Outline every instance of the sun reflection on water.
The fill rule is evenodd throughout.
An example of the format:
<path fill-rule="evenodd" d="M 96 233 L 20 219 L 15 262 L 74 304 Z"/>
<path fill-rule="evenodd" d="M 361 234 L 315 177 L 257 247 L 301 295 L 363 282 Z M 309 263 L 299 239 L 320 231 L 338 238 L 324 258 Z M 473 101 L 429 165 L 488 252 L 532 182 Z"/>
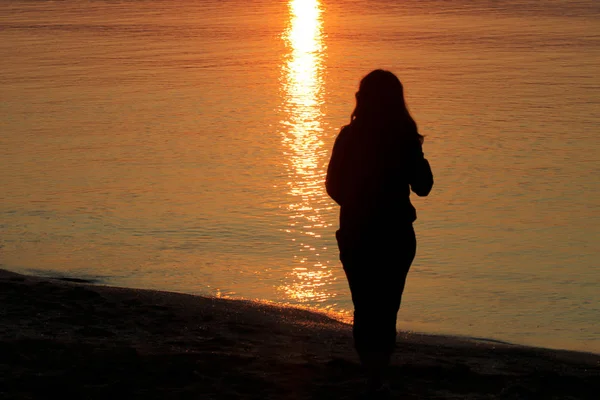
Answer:
<path fill-rule="evenodd" d="M 302 302 L 322 302 L 335 296 L 334 291 L 328 291 L 327 287 L 334 279 L 329 263 L 320 253 L 327 250 L 320 239 L 322 230 L 328 226 L 321 213 L 327 206 L 327 196 L 323 186 L 324 172 L 321 164 L 325 150 L 321 136 L 324 130 L 322 119 L 324 58 L 325 48 L 323 39 L 322 7 L 319 0 L 290 0 L 289 5 L 290 17 L 288 26 L 282 37 L 288 50 L 282 66 L 282 91 L 285 98 L 283 108 L 286 115 L 281 132 L 288 178 L 290 204 L 285 205 L 290 216 L 289 226 L 285 231 L 297 247 L 297 253 L 294 257 L 294 268 L 288 275 L 287 282 L 281 288 L 291 299 Z"/>

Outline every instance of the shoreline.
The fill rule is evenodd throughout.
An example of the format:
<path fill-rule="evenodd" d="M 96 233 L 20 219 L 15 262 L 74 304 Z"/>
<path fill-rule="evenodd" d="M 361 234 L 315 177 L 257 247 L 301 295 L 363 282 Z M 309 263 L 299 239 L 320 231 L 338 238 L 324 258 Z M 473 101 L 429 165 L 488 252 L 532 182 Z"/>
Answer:
<path fill-rule="evenodd" d="M 94 286 L 120 288 L 124 289 L 154 291 L 162 293 L 184 294 L 204 298 L 210 298 L 249 302 L 255 304 L 271 305 L 277 307 L 299 309 L 327 316 L 343 323 L 352 324 L 352 311 L 322 309 L 314 306 L 257 298 L 252 298 L 241 296 L 221 296 L 200 292 L 196 293 L 169 289 L 155 288 L 140 286 L 121 286 L 117 283 L 107 283 L 105 279 L 97 278 L 77 277 L 70 275 L 44 270 L 31 270 L 17 271 L 5 270 L 0 264 L 0 270 L 21 275 L 54 281 L 61 281 Z M 402 320 L 402 311 L 400 311 L 399 318 L 401 325 L 397 325 L 398 330 L 415 335 L 429 336 L 488 343 L 492 343 L 550 350 L 579 352 L 600 355 L 600 348 L 596 346 L 586 347 L 586 345 L 574 340 L 567 342 L 563 340 L 550 340 L 546 338 L 537 338 L 537 340 L 525 340 L 516 338 L 513 340 L 496 336 L 476 335 L 449 330 L 445 330 L 434 323 L 430 324 L 411 321 L 409 322 Z"/>
<path fill-rule="evenodd" d="M 362 373 L 352 346 L 351 326 L 323 314 L 298 308 L 241 300 L 224 299 L 150 290 L 99 286 L 75 279 L 56 279 L 31 276 L 0 270 L 0 368 L 0 397 L 7 399 L 46 398 L 48 393 L 69 394 L 84 398 L 105 398 L 111 396 L 140 398 L 267 399 L 302 399 L 355 398 L 362 388 Z M 390 381 L 394 398 L 413 399 L 519 399 L 528 398 L 593 399 L 600 391 L 600 354 L 530 347 L 485 339 L 400 332 L 390 371 Z"/>

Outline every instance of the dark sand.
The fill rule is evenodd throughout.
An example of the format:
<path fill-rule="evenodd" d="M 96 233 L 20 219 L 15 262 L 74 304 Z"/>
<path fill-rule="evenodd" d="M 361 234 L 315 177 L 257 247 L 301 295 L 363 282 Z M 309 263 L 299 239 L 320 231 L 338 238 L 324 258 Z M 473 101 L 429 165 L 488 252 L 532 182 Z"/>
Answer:
<path fill-rule="evenodd" d="M 243 301 L 218 299 L 162 292 L 96 286 L 74 282 L 24 276 L 0 270 L 0 399 L 41 399 L 60 398 L 93 399 L 354 399 L 363 388 L 360 368 L 352 348 L 350 326 L 316 313 Z M 448 337 L 401 333 L 390 374 L 394 399 L 600 399 L 600 355 L 534 348 Z"/>

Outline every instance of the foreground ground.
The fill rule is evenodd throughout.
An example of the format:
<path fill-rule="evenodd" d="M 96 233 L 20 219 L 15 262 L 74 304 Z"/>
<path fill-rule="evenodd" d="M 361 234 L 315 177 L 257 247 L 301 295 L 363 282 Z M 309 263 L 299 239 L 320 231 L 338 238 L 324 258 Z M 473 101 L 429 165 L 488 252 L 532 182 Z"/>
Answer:
<path fill-rule="evenodd" d="M 355 399 L 362 388 L 361 371 L 351 346 L 351 331 L 348 325 L 308 311 L 233 300 L 217 299 L 170 293 L 115 288 L 24 276 L 0 270 L 0 399 L 36 399 L 59 398 L 99 399 Z M 539 349 L 446 337 L 402 333 L 399 338 L 390 376 L 394 399 L 598 399 L 600 391 L 600 355 Z"/>

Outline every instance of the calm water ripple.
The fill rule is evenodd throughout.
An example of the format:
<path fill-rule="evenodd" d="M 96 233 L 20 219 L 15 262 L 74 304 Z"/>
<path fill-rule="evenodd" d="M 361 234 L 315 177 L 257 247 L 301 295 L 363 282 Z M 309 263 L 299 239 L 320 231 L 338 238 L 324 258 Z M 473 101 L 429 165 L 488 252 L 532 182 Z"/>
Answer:
<path fill-rule="evenodd" d="M 596 134 L 600 125 L 600 86 L 596 77 L 600 66 L 600 2 L 575 0 L 387 1 L 330 0 L 252 1 L 88 1 L 36 2 L 0 1 L 0 181 L 0 266 L 17 271 L 92 278 L 108 284 L 270 300 L 348 313 L 352 306 L 334 240 L 338 208 L 325 194 L 323 182 L 330 149 L 340 126 L 348 122 L 358 80 L 377 66 L 394 70 L 405 83 L 408 103 L 426 140 L 424 149 L 437 177 L 431 197 L 417 200 L 419 251 L 409 278 L 399 322 L 400 328 L 449 333 L 600 352 L 599 242 L 600 238 L 600 155 Z"/>

